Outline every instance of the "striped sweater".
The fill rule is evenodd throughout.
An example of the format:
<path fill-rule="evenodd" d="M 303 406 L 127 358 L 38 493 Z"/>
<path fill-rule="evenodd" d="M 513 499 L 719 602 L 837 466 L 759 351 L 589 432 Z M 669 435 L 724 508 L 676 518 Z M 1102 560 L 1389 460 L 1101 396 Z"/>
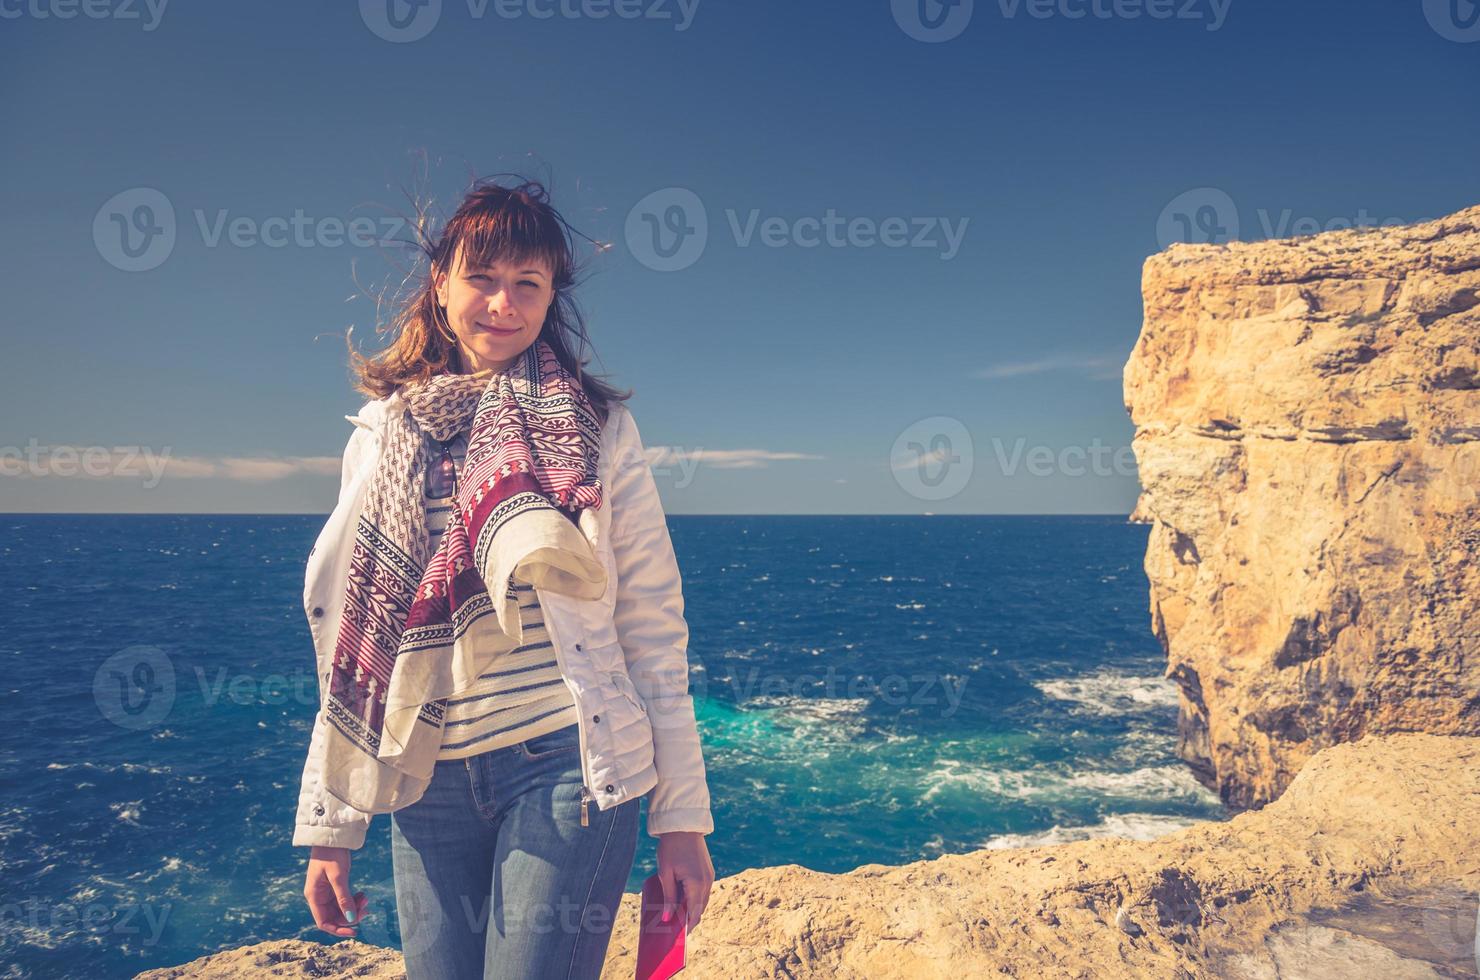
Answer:
<path fill-rule="evenodd" d="M 525 643 L 495 661 L 474 686 L 448 697 L 439 759 L 460 759 L 512 744 L 577 723 L 576 705 L 560 673 L 535 590 L 530 584 L 516 581 Z M 435 497 L 424 487 L 426 514 L 432 549 L 436 550 L 455 502 L 451 496 Z M 466 457 L 466 431 L 447 445 L 460 477 Z"/>

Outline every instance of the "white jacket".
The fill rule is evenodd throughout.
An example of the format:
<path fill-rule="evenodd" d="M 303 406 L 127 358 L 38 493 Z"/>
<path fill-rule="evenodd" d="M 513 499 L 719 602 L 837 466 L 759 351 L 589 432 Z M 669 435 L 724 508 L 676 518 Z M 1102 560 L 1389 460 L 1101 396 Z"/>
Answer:
<path fill-rule="evenodd" d="M 605 492 L 595 520 L 580 525 L 608 569 L 608 589 L 600 600 L 583 600 L 537 589 L 556 659 L 579 713 L 580 758 L 586 792 L 601 810 L 650 793 L 646 826 L 651 837 L 674 831 L 714 832 L 706 774 L 689 686 L 686 625 L 680 575 L 657 489 L 632 415 L 622 402 L 614 402 L 602 433 L 598 473 Z M 325 792 L 321 777 L 326 723 L 321 697 L 327 689 L 357 524 L 371 473 L 380 463 L 384 421 L 405 409 L 403 398 L 395 394 L 366 404 L 356 416 L 345 416 L 356 425 L 344 453 L 340 497 L 308 558 L 304 604 L 316 650 L 321 699 L 303 773 L 293 844 L 360 848 L 372 818 Z"/>

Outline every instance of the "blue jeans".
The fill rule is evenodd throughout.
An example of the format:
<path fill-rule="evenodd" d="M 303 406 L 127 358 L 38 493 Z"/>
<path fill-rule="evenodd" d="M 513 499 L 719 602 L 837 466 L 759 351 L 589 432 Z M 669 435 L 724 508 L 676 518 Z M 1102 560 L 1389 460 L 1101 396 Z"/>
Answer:
<path fill-rule="evenodd" d="M 587 802 L 588 826 L 581 826 L 582 782 L 577 725 L 464 759 L 437 761 L 431 783 L 417 802 L 392 813 L 392 855 L 398 919 L 408 980 L 463 980 L 467 978 L 598 978 L 606 955 L 612 927 L 636 854 L 639 800 L 634 799 L 601 812 L 594 799 Z"/>

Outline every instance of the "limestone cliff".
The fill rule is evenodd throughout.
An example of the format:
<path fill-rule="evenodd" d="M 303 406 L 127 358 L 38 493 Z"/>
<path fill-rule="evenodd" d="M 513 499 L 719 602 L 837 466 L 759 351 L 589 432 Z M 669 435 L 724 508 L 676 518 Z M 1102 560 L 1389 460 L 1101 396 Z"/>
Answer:
<path fill-rule="evenodd" d="M 1398 735 L 1335 746 L 1316 755 L 1277 802 L 1226 821 L 1202 823 L 1151 842 L 1105 839 L 1021 849 L 978 851 L 899 866 L 867 865 L 838 876 L 791 865 L 750 870 L 716 881 L 704 920 L 694 932 L 684 980 L 927 978 L 1228 978 L 1255 980 L 1382 977 L 1386 980 L 1433 980 L 1474 975 L 1475 896 L 1480 887 L 1480 738 Z M 331 945 L 289 939 L 230 950 L 173 968 L 140 974 L 138 980 L 230 980 L 271 977 L 368 980 L 404 976 L 399 953 L 361 943 L 326 939 Z M 603 979 L 633 977 L 638 896 L 629 894 L 617 919 Z"/>
<path fill-rule="evenodd" d="M 1133 518 L 1152 522 L 1145 568 L 1150 580 L 1152 627 L 1168 653 L 1168 673 L 1182 688 L 1179 753 L 1233 807 L 1260 806 L 1278 795 L 1315 751 L 1368 734 L 1407 731 L 1480 735 L 1480 263 L 1480 206 L 1431 223 L 1226 246 L 1177 245 L 1145 262 L 1143 277 L 1144 325 L 1124 373 L 1125 404 L 1137 429 L 1133 443 L 1143 490 Z"/>

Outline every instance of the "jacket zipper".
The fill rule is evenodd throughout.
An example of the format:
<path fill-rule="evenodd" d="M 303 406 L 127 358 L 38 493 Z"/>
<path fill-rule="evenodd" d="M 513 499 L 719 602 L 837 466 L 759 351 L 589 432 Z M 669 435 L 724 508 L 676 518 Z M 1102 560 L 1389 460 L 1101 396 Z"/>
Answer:
<path fill-rule="evenodd" d="M 536 594 L 545 613 L 544 618 L 546 630 L 550 635 L 558 666 L 571 697 L 579 711 L 581 706 L 580 699 L 566 669 L 561 638 L 553 622 L 557 617 L 551 615 L 544 598 L 536 588 Z M 589 826 L 588 806 L 593 797 L 589 790 L 587 773 L 588 765 L 587 744 L 584 711 L 578 717 L 578 732 L 582 773 L 581 802 L 581 827 Z"/>
<path fill-rule="evenodd" d="M 578 722 L 578 731 L 581 749 L 582 781 L 580 801 L 580 826 L 589 827 L 589 804 L 594 798 L 587 787 L 585 741 L 584 726 Z M 556 652 L 557 664 L 561 661 L 560 648 L 557 634 L 551 629 L 549 622 L 551 617 L 546 614 L 546 631 L 551 633 L 552 645 Z M 562 676 L 573 699 L 579 704 L 574 688 L 562 666 Z M 464 757 L 465 768 L 471 776 L 471 757 Z"/>

